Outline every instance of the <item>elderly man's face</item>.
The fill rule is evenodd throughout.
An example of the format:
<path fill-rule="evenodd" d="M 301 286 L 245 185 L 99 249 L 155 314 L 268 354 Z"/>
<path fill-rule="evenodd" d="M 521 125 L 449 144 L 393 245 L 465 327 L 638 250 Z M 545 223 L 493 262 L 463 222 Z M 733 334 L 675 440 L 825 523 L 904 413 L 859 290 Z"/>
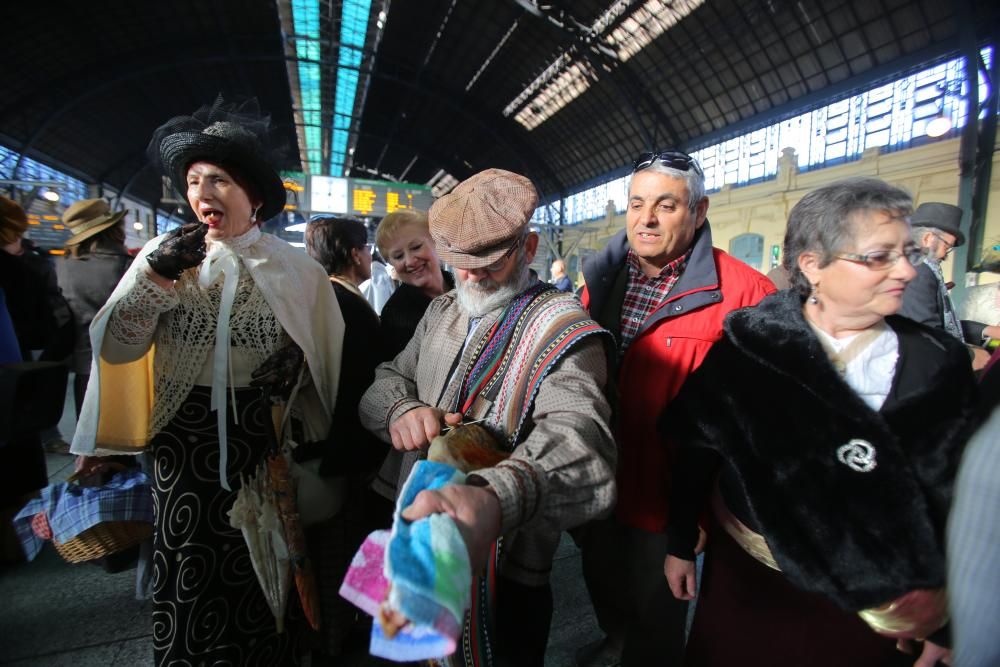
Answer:
<path fill-rule="evenodd" d="M 933 259 L 939 262 L 943 260 L 955 248 L 957 241 L 957 236 L 939 229 L 925 233 L 921 239 L 921 245 L 928 249 L 928 255 Z"/>
<path fill-rule="evenodd" d="M 523 248 L 516 249 L 504 260 L 501 267 L 494 270 L 454 268 L 459 297 L 459 305 L 472 316 L 479 316 L 507 302 L 527 287 L 526 281 L 527 269 L 536 254 L 539 240 L 537 234 L 531 233 L 523 242 Z"/>
<path fill-rule="evenodd" d="M 626 219 L 626 231 L 630 247 L 638 256 L 645 273 L 653 276 L 669 262 L 684 254 L 691 245 L 696 231 L 705 222 L 709 201 L 705 197 L 692 212 L 688 206 L 689 194 L 686 180 L 646 169 L 635 173 L 631 181 Z"/>

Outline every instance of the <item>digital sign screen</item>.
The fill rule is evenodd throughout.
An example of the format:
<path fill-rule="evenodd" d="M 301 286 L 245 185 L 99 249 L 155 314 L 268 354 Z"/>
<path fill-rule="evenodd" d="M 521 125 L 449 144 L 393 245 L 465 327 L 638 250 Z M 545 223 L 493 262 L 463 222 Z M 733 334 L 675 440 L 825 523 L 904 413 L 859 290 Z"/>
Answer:
<path fill-rule="evenodd" d="M 322 176 L 315 176 L 311 178 L 310 209 L 313 213 L 330 213 L 377 217 L 382 217 L 394 211 L 402 209 L 415 209 L 427 211 L 434 200 L 429 187 L 416 184 L 346 178 L 337 178 Z"/>

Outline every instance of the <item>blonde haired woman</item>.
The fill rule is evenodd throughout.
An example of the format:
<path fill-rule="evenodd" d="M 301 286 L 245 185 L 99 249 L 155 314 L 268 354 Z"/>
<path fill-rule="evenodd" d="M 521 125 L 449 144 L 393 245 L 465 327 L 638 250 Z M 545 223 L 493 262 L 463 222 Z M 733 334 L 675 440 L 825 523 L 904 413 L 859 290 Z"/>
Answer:
<path fill-rule="evenodd" d="M 412 337 L 417 325 L 431 301 L 454 287 L 454 282 L 450 274 L 443 270 L 436 252 L 436 245 L 430 235 L 427 214 L 417 210 L 408 209 L 393 212 L 384 217 L 376 230 L 376 244 L 382 256 L 391 264 L 401 285 L 386 303 L 381 312 L 382 337 L 381 351 L 386 359 L 394 358 L 406 345 Z"/>

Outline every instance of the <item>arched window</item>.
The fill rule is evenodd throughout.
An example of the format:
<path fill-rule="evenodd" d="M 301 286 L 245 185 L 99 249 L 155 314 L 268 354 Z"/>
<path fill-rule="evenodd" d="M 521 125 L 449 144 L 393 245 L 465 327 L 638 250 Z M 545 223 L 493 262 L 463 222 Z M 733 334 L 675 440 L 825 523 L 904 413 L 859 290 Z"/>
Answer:
<path fill-rule="evenodd" d="M 746 233 L 733 238 L 730 243 L 729 253 L 734 257 L 746 263 L 757 270 L 761 270 L 763 262 L 764 238 L 761 234 Z"/>

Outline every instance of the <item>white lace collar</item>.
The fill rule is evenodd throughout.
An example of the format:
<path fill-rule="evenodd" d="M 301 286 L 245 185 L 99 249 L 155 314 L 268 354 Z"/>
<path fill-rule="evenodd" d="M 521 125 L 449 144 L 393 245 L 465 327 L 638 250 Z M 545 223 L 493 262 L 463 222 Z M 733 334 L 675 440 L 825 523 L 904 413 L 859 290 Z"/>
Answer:
<path fill-rule="evenodd" d="M 263 235 L 258 225 L 254 224 L 247 231 L 240 235 L 223 239 L 213 240 L 209 240 L 209 246 L 218 244 L 238 254 L 254 245 Z"/>

